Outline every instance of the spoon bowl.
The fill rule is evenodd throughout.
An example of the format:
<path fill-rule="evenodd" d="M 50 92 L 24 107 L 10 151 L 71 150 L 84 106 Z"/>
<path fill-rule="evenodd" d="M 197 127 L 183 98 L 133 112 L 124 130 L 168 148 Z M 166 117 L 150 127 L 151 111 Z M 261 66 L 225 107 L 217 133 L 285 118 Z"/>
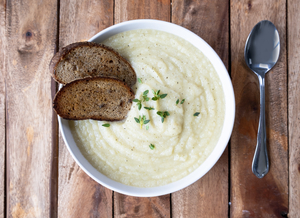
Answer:
<path fill-rule="evenodd" d="M 253 72 L 262 76 L 266 73 L 275 65 L 278 60 L 280 51 L 280 43 L 279 34 L 276 28 L 273 23 L 267 20 L 264 20 L 255 25 L 255 26 L 249 35 L 246 44 L 244 53 L 246 62 L 248 66 Z"/>
<path fill-rule="evenodd" d="M 265 75 L 277 62 L 279 57 L 280 51 L 280 43 L 279 34 L 274 24 L 267 20 L 263 20 L 255 25 L 248 37 L 246 43 L 244 52 L 245 60 L 248 66 L 258 77 L 260 88 L 260 114 L 256 148 L 252 164 L 252 170 L 255 175 L 259 178 L 263 178 L 267 174 L 269 170 L 269 163 L 266 144 L 266 134 L 265 111 Z"/>

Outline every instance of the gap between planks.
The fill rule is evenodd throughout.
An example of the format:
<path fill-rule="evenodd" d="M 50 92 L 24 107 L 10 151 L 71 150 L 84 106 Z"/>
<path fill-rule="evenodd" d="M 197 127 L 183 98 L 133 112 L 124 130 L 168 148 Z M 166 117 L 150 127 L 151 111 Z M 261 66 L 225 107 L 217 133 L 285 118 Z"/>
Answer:
<path fill-rule="evenodd" d="M 53 146 L 52 146 L 54 151 L 53 152 L 51 168 L 50 197 L 50 217 L 53 218 L 58 217 L 58 187 L 59 165 L 59 129 L 57 117 L 56 112 L 52 111 L 53 115 L 52 116 L 52 127 L 53 131 L 52 140 Z M 60 0 L 57 0 L 57 3 L 56 30 L 55 47 L 53 55 L 57 52 L 59 51 L 59 31 L 60 9 Z M 56 82 L 51 78 L 51 99 L 53 102 L 53 99 L 58 89 L 58 86 Z"/>

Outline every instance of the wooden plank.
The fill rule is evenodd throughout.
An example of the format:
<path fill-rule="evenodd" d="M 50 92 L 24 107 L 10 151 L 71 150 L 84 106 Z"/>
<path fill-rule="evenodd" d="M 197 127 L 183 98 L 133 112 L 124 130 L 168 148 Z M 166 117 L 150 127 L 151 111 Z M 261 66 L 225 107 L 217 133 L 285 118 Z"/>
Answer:
<path fill-rule="evenodd" d="M 74 218 L 78 217 L 112 217 L 112 191 L 98 184 L 82 171 L 72 158 L 65 145 L 61 136 L 59 137 L 59 178 L 58 201 L 58 217 L 66 218 L 70 217 Z M 82 0 L 68 0 L 64 1 L 60 1 L 60 17 L 59 40 L 59 46 L 60 48 L 74 42 L 87 40 L 100 31 L 112 25 L 113 23 L 113 1 L 104 1 Z"/>
<path fill-rule="evenodd" d="M 0 179 L 1 177 L 0 184 L 0 218 L 4 218 L 5 214 L 5 159 L 5 145 L 6 147 L 5 138 L 5 84 L 5 54 L 6 50 L 5 46 L 6 46 L 5 40 L 6 42 L 5 33 L 5 2 L 6 1 L 2 0 L 0 2 L 0 35 L 2 36 L 0 39 L 0 47 L 1 51 L 0 56 Z"/>
<path fill-rule="evenodd" d="M 75 162 L 70 155 L 61 137 L 60 136 L 59 145 L 59 181 L 58 204 L 58 217 L 66 218 L 71 217 L 69 218 L 94 217 L 112 217 L 112 191 L 102 186 L 89 177 L 85 172 L 80 169 L 80 168 Z"/>
<path fill-rule="evenodd" d="M 128 217 L 170 217 L 170 195 L 160 196 L 161 197 L 145 198 L 132 197 L 114 192 L 114 216 L 123 218 Z M 170 21 L 170 1 L 168 0 L 157 1 L 149 0 L 115 0 L 115 22 L 118 23 L 128 20 L 137 19 L 157 19 L 166 21 Z"/>
<path fill-rule="evenodd" d="M 172 217 L 228 217 L 228 150 L 226 150 L 217 163 L 205 176 L 190 186 L 182 190 L 172 194 Z M 206 41 L 218 54 L 227 68 L 228 67 L 229 47 L 229 1 L 221 1 L 215 0 L 199 1 L 195 0 L 191 1 L 183 1 L 173 0 L 172 5 L 172 22 L 182 26 L 190 30 L 198 35 Z"/>
<path fill-rule="evenodd" d="M 287 66 L 286 59 L 287 55 L 286 44 L 286 1 L 282 0 L 248 1 L 250 0 L 231 0 L 231 73 L 236 99 L 236 119 L 231 141 L 231 217 L 281 217 L 286 215 L 288 211 L 288 152 L 287 129 Z M 259 116 L 259 90 L 258 81 L 256 77 L 246 65 L 244 59 L 244 49 L 246 40 L 248 35 L 256 23 L 266 19 L 274 23 L 280 33 L 281 51 L 279 60 L 276 66 L 266 76 L 266 115 L 267 137 L 267 144 L 270 163 L 270 171 L 264 178 L 259 179 L 253 174 L 251 169 L 252 161 L 255 149 Z"/>
<path fill-rule="evenodd" d="M 137 197 L 133 197 L 114 192 L 114 205 L 115 217 L 125 218 L 126 217 L 130 218 L 133 217 L 141 217 L 145 218 L 149 217 L 170 217 L 170 195 L 166 195 L 158 197 L 149 197 L 145 198 Z"/>
<path fill-rule="evenodd" d="M 288 71 L 288 94 L 289 136 L 289 204 L 289 217 L 295 217 L 299 216 L 300 206 L 300 95 L 299 97 L 300 89 L 299 85 L 300 77 L 299 73 L 300 71 L 300 66 L 299 62 L 300 54 L 299 50 L 300 46 L 300 26 L 299 28 L 300 17 L 299 10 L 300 6 L 300 2 L 295 0 L 288 0 L 288 29 Z"/>
<path fill-rule="evenodd" d="M 6 55 L 6 110 L 7 152 L 7 195 L 6 197 L 7 217 L 50 217 L 53 213 L 51 208 L 53 208 L 51 190 L 54 183 L 51 178 L 52 172 L 52 164 L 56 143 L 53 139 L 53 135 L 56 134 L 52 127 L 53 116 L 51 94 L 51 78 L 47 72 L 49 61 L 53 53 L 55 47 L 57 6 L 56 1 L 51 1 L 43 2 L 35 0 L 30 0 L 25 2 L 17 1 L 6 1 L 6 34 L 7 38 L 6 43 L 7 48 Z"/>
<path fill-rule="evenodd" d="M 119 23 L 124 21 L 136 19 L 154 19 L 166 21 L 170 21 L 170 0 L 119 0 L 115 0 L 115 23 Z"/>

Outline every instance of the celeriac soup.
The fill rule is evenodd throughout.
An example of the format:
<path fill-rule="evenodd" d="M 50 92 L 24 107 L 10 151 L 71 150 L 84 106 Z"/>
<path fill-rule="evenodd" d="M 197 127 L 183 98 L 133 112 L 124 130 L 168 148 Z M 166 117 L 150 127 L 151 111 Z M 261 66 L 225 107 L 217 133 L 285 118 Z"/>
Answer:
<path fill-rule="evenodd" d="M 114 180 L 127 185 L 138 187 L 150 187 L 161 186 L 179 180 L 192 172 L 201 165 L 213 150 L 218 140 L 223 127 L 225 108 L 224 94 L 220 80 L 213 66 L 201 51 L 185 40 L 177 36 L 162 31 L 143 29 L 120 33 L 109 38 L 102 43 L 113 48 L 129 61 L 136 73 L 138 81 L 132 88 L 136 96 L 126 119 L 122 121 L 113 122 L 89 120 L 79 121 L 68 121 L 76 143 L 87 160 L 101 173 Z"/>

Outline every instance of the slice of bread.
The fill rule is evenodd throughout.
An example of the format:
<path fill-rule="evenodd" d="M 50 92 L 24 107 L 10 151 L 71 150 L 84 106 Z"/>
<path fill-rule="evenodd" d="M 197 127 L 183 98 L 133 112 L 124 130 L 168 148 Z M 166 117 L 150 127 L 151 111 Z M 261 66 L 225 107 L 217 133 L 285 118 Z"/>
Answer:
<path fill-rule="evenodd" d="M 131 107 L 135 95 L 131 89 L 131 88 L 121 81 L 111 78 L 97 77 L 99 78 L 91 78 L 76 80 L 63 86 L 57 93 L 53 101 L 53 107 L 59 116 L 66 119 L 79 120 L 88 119 L 114 121 L 123 120 L 126 116 Z"/>
<path fill-rule="evenodd" d="M 111 48 L 107 46 L 101 44 L 90 42 L 78 42 L 69 45 L 65 47 L 60 51 L 55 54 L 50 63 L 50 71 L 54 79 L 59 83 L 66 84 L 78 79 L 88 78 L 95 77 L 109 77 L 116 78 L 126 83 L 129 87 L 133 86 L 136 82 L 136 75 L 134 70 L 128 62 L 118 53 Z"/>

